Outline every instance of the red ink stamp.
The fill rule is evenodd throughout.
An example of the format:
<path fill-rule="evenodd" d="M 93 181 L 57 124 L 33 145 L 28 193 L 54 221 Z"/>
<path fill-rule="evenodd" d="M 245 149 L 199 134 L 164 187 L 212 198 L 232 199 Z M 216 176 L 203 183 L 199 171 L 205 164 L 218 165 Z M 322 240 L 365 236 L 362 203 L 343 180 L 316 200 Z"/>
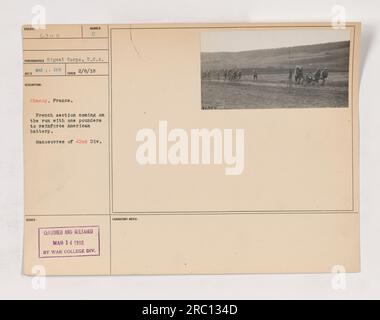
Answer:
<path fill-rule="evenodd" d="M 77 226 L 75 227 L 57 227 L 39 228 L 38 232 L 39 258 L 64 258 L 87 257 L 95 257 L 100 256 L 100 226 Z"/>

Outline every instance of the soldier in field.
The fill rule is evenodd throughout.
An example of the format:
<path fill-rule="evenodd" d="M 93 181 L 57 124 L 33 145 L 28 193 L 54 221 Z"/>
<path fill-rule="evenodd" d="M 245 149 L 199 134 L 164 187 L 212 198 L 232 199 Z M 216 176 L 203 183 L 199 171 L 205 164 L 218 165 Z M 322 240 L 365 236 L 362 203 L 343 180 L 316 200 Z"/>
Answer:
<path fill-rule="evenodd" d="M 256 68 L 253 72 L 253 80 L 256 81 L 258 80 L 258 74 Z"/>

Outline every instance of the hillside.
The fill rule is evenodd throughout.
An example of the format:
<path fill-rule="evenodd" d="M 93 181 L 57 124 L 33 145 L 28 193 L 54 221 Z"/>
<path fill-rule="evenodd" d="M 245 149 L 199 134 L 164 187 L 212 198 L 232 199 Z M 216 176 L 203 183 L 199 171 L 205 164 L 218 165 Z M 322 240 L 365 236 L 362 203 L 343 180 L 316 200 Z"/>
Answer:
<path fill-rule="evenodd" d="M 303 66 L 307 70 L 313 70 L 319 67 L 327 67 L 331 71 L 348 71 L 349 65 L 349 57 L 350 41 L 340 42 L 285 48 L 269 49 L 248 51 L 236 52 L 225 52 L 201 53 L 202 71 L 214 71 L 226 69 L 230 69 L 235 67 L 244 70 L 249 70 L 256 69 L 262 72 L 270 73 L 283 72 L 287 72 L 288 68 L 293 68 L 297 65 Z"/>

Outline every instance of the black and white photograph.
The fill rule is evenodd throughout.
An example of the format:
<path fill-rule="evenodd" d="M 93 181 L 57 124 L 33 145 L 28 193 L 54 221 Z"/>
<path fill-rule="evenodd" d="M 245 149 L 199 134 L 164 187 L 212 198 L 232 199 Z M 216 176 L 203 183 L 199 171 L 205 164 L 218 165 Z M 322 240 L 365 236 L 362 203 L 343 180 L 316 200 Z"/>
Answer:
<path fill-rule="evenodd" d="M 202 110 L 292 108 L 347 108 L 349 104 L 350 41 L 350 31 L 343 29 L 286 29 L 279 30 L 275 28 L 262 30 L 210 31 L 203 32 L 201 38 L 201 64 Z"/>

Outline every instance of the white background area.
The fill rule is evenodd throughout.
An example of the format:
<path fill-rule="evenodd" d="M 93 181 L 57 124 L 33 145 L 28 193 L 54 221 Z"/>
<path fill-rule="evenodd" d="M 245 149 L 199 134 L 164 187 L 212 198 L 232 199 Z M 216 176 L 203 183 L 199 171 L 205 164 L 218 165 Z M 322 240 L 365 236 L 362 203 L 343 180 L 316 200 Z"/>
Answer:
<path fill-rule="evenodd" d="M 0 94 L 0 289 L 0 298 L 11 298 L 56 299 L 60 298 L 151 299 L 271 299 L 296 298 L 319 299 L 380 298 L 380 113 L 380 2 L 376 0 L 320 0 L 316 1 L 296 0 L 170 0 L 64 0 L 25 0 L 21 1 L 2 0 L 0 14 Z M 33 278 L 22 276 L 23 218 L 23 156 L 22 133 L 22 55 L 21 24 L 32 23 L 32 7 L 39 4 L 46 7 L 47 23 L 128 23 L 151 22 L 278 22 L 331 21 L 333 5 L 340 5 L 345 7 L 348 20 L 363 22 L 361 69 L 360 109 L 361 123 L 361 229 L 362 273 L 347 275 L 346 290 L 337 291 L 332 288 L 333 275 L 280 275 L 220 276 L 78 277 L 56 277 L 47 279 L 45 290 L 34 290 L 32 284 Z"/>

